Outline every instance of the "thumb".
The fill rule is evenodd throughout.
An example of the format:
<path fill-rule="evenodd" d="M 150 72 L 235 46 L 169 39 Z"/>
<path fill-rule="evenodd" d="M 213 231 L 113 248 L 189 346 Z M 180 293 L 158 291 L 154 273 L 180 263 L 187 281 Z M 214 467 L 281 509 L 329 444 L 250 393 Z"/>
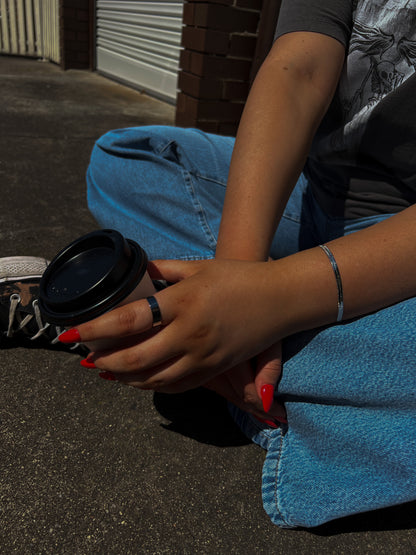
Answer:
<path fill-rule="evenodd" d="M 255 381 L 256 391 L 263 404 L 264 411 L 267 413 L 269 412 L 274 400 L 274 395 L 275 387 L 281 375 L 282 363 L 282 351 L 281 342 L 279 341 L 257 356 L 257 360 Z"/>

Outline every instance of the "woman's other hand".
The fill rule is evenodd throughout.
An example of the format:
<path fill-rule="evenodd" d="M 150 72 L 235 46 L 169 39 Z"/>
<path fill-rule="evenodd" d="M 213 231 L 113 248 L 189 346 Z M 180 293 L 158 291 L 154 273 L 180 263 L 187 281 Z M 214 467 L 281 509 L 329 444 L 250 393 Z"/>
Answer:
<path fill-rule="evenodd" d="M 245 362 L 220 374 L 205 384 L 205 387 L 214 391 L 241 409 L 252 414 L 261 421 L 275 425 L 273 421 L 286 422 L 286 414 L 283 405 L 274 399 L 274 394 L 282 371 L 281 352 L 281 342 L 279 341 L 251 361 Z"/>

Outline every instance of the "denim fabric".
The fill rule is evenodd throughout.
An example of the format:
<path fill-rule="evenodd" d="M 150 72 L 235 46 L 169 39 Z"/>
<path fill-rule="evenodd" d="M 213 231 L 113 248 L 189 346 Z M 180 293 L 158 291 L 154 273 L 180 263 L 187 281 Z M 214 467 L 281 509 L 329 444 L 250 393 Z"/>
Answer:
<path fill-rule="evenodd" d="M 289 423 L 278 429 L 271 429 L 235 407 L 231 407 L 232 414 L 247 436 L 267 451 L 263 472 L 262 490 L 264 506 L 272 521 L 282 527 L 315 526 L 336 518 L 416 499 L 416 433 L 416 364 L 415 327 L 416 299 L 411 299 L 362 318 L 299 334 L 285 340 L 283 346 L 283 373 L 275 395 L 286 407 Z M 93 151 L 87 177 L 89 207 L 102 227 L 112 227 L 137 240 L 147 251 L 150 258 L 196 259 L 213 258 L 234 139 L 199 132 L 167 127 L 146 127 L 113 131 L 100 138 Z M 317 205 L 305 176 L 301 176 L 288 204 L 272 245 L 271 256 L 278 258 L 369 226 L 388 215 L 349 221 L 328 218 Z"/>
<path fill-rule="evenodd" d="M 194 130 L 183 131 L 177 128 L 159 126 L 115 130 L 108 133 L 98 140 L 92 153 L 91 162 L 87 173 L 88 201 L 91 212 L 102 226 L 117 229 L 128 237 L 137 241 L 146 251 L 150 259 L 161 258 L 193 259 L 212 258 L 215 253 L 216 242 L 232 150 L 234 142 L 232 138 L 217 137 Z"/>
<path fill-rule="evenodd" d="M 363 318 L 294 336 L 284 342 L 283 373 L 275 396 L 285 404 L 289 424 L 278 430 L 266 429 L 249 416 L 233 407 L 233 415 L 251 439 L 268 450 L 263 470 L 263 495 L 264 507 L 274 522 L 282 527 L 315 526 L 336 518 L 416 499 L 416 472 L 414 466 L 416 450 L 416 349 L 414 340 L 416 299 L 412 299 Z"/>

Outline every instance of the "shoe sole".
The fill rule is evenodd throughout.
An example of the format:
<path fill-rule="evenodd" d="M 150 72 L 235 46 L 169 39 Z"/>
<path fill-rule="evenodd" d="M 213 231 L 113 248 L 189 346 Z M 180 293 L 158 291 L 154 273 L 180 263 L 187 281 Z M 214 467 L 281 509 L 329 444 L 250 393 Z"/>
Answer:
<path fill-rule="evenodd" d="M 11 281 L 16 281 L 20 280 L 41 278 L 48 265 L 48 261 L 46 259 L 29 256 L 16 256 L 10 257 L 0 258 L 0 283 Z"/>

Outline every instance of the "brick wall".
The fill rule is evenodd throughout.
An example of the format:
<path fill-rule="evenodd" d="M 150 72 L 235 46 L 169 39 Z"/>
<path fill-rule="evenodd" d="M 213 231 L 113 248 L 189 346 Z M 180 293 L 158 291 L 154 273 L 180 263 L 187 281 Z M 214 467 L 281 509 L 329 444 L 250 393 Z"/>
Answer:
<path fill-rule="evenodd" d="M 94 17 L 93 8 L 94 4 L 93 0 L 60 0 L 61 65 L 62 69 L 93 69 L 93 27 Z"/>
<path fill-rule="evenodd" d="M 277 18 L 278 7 L 281 3 L 276 0 L 190 0 L 185 2 L 184 7 L 182 42 L 184 49 L 181 53 L 176 115 L 176 125 L 187 127 L 193 126 L 206 131 L 229 135 L 235 134 L 254 73 L 270 45 L 275 22 L 270 23 L 270 16 Z M 262 36 L 262 41 L 257 40 Z"/>

